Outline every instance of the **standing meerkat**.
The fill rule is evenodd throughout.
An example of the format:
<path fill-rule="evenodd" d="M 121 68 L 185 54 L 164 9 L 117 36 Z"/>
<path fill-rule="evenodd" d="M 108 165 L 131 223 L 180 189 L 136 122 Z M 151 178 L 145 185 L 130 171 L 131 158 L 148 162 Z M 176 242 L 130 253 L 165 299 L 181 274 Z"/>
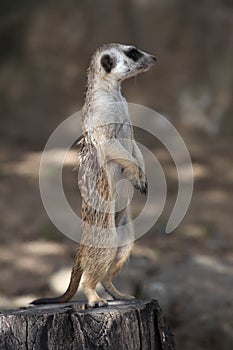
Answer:
<path fill-rule="evenodd" d="M 142 193 L 147 194 L 147 182 L 145 174 L 145 167 L 142 155 L 134 139 L 133 130 L 128 110 L 127 102 L 121 93 L 121 82 L 148 70 L 155 62 L 155 57 L 128 45 L 114 44 L 110 44 L 99 47 L 92 56 L 88 70 L 88 80 L 86 98 L 82 113 L 82 120 L 83 136 L 81 140 L 79 183 L 82 200 L 82 237 L 73 266 L 69 285 L 65 293 L 60 297 L 37 299 L 31 303 L 36 304 L 59 303 L 69 301 L 77 291 L 81 278 L 84 292 L 88 300 L 88 305 L 91 307 L 107 305 L 107 301 L 99 297 L 96 291 L 96 286 L 100 282 L 108 294 L 114 299 L 130 299 L 134 297 L 122 294 L 113 286 L 112 279 L 119 271 L 129 256 L 133 246 L 134 236 L 128 204 L 129 196 L 129 182 L 121 182 L 121 186 L 116 186 L 124 175 Z"/>

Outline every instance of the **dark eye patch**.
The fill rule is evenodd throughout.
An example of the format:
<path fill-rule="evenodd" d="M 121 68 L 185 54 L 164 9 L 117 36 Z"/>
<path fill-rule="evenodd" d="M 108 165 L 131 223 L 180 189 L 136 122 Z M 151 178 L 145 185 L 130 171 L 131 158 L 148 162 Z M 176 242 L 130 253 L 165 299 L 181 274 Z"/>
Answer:
<path fill-rule="evenodd" d="M 127 57 L 131 59 L 135 62 L 139 60 L 139 59 L 144 55 L 135 48 L 133 48 L 129 49 L 130 50 L 124 52 Z"/>

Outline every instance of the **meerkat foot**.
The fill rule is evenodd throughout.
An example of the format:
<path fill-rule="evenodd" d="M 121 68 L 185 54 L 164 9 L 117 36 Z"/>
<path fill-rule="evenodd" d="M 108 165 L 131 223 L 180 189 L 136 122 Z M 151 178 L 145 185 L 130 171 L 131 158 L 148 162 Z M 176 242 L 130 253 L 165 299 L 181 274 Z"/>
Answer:
<path fill-rule="evenodd" d="M 113 300 L 131 300 L 135 299 L 135 297 L 130 295 L 123 294 L 119 294 L 119 295 L 112 296 Z"/>
<path fill-rule="evenodd" d="M 122 294 L 123 295 L 119 298 L 115 298 L 115 300 L 131 300 L 135 299 L 135 297 L 130 295 Z"/>
<path fill-rule="evenodd" d="M 102 299 L 100 299 L 96 300 L 88 301 L 88 307 L 91 308 L 102 307 L 108 305 L 108 302 L 106 300 Z"/>
<path fill-rule="evenodd" d="M 102 281 L 102 284 L 106 292 L 115 300 L 127 300 L 134 299 L 134 296 L 127 295 L 120 292 L 119 292 L 111 282 Z"/>
<path fill-rule="evenodd" d="M 131 300 L 136 298 L 133 296 L 121 293 L 117 292 L 119 293 L 113 293 L 110 291 L 106 290 L 106 291 L 113 299 L 114 300 Z"/>
<path fill-rule="evenodd" d="M 88 307 L 92 308 L 97 307 L 99 307 L 107 305 L 107 301 L 99 297 L 99 296 L 95 290 L 94 288 L 88 287 L 88 286 L 84 284 L 83 287 L 84 293 L 86 294 L 88 301 Z"/>

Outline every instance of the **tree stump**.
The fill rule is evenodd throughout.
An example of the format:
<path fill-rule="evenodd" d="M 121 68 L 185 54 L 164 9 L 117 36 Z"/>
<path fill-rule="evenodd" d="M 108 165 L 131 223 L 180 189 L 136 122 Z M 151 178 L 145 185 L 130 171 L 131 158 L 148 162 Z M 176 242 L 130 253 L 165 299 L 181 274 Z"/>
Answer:
<path fill-rule="evenodd" d="M 72 302 L 60 304 L 43 305 L 4 311 L 0 312 L 0 350 L 79 350 L 93 349 L 122 350 L 126 349 L 131 350 L 147 350 L 151 349 L 160 350 L 171 350 L 175 349 L 173 336 L 167 325 L 157 300 L 134 300 L 132 301 L 110 301 L 108 306 L 99 308 L 90 309 L 86 309 L 84 303 L 80 302 Z"/>

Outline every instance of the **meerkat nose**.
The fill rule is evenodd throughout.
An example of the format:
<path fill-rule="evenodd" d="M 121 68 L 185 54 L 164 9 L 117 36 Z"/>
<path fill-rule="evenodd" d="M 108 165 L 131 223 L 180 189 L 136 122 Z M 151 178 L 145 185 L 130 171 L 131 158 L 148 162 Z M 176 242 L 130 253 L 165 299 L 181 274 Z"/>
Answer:
<path fill-rule="evenodd" d="M 151 56 L 152 60 L 156 61 L 158 59 L 154 56 Z"/>

